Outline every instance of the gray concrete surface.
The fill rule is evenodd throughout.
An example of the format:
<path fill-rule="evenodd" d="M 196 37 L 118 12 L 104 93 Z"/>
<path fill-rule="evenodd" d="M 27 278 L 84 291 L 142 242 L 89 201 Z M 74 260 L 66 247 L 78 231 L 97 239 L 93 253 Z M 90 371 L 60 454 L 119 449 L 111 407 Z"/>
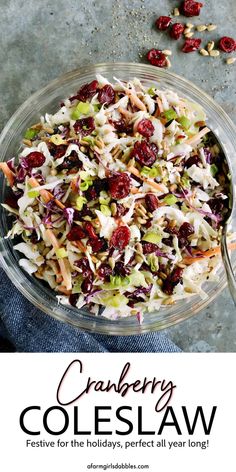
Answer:
<path fill-rule="evenodd" d="M 0 80 L 0 128 L 4 125 L 19 105 L 33 92 L 45 85 L 51 80 L 64 73 L 77 67 L 98 62 L 115 61 L 145 62 L 145 54 L 151 47 L 172 48 L 173 54 L 171 59 L 173 72 L 190 79 L 213 97 L 235 121 L 236 115 L 236 63 L 230 67 L 225 64 L 225 54 L 218 58 L 205 58 L 196 53 L 187 56 L 180 52 L 180 43 L 169 39 L 167 33 L 161 34 L 155 29 L 154 22 L 157 16 L 169 14 L 180 2 L 176 0 L 67 0 L 0 0 L 0 61 L 1 65 Z M 186 352 L 217 352 L 221 351 L 236 352 L 236 311 L 231 301 L 229 293 L 226 289 L 207 309 L 189 320 L 166 331 L 175 342 Z M 196 17 L 190 20 L 195 24 L 215 23 L 219 28 L 211 33 L 198 33 L 205 45 L 209 39 L 217 39 L 224 35 L 234 36 L 236 20 L 236 0 L 226 0 L 219 3 L 213 0 L 204 0 L 205 5 L 200 18 Z M 178 19 L 183 21 L 183 16 Z"/>

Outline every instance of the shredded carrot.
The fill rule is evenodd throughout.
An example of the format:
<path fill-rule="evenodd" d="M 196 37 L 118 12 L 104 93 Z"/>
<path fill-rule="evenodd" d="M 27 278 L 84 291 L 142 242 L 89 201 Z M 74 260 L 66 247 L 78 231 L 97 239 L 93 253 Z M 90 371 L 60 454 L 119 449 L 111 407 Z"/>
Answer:
<path fill-rule="evenodd" d="M 157 102 L 160 114 L 163 113 L 164 110 L 163 107 L 162 103 L 159 97 L 156 99 L 156 103 Z"/>
<path fill-rule="evenodd" d="M 144 178 L 136 168 L 132 166 L 129 166 L 127 170 L 132 174 L 138 177 L 151 186 L 157 190 L 164 192 L 165 191 L 165 187 L 163 185 L 146 178 Z"/>
<path fill-rule="evenodd" d="M 45 203 L 47 203 L 51 200 L 54 199 L 54 200 L 57 206 L 64 210 L 65 207 L 66 206 L 57 199 L 55 199 L 54 198 L 53 194 L 47 190 L 43 189 L 42 188 L 39 192 L 43 199 Z M 29 182 L 30 186 L 35 188 L 36 187 L 40 186 L 39 182 L 33 177 L 31 177 L 28 182 Z"/>
<path fill-rule="evenodd" d="M 139 169 L 134 168 L 136 167 L 130 166 L 126 169 L 129 171 L 129 172 L 138 177 L 142 179 L 142 177 L 138 170 Z"/>
<path fill-rule="evenodd" d="M 62 259 L 58 259 L 58 262 L 65 286 L 67 290 L 70 290 L 72 285 L 71 282 L 71 274 L 69 269 L 68 262 L 65 258 L 60 258 Z M 45 232 L 46 236 L 50 241 L 55 251 L 56 250 L 60 248 L 60 246 L 59 242 L 57 239 L 52 230 L 48 229 Z"/>
<path fill-rule="evenodd" d="M 6 162 L 1 162 L 0 164 L 0 168 L 3 172 L 5 176 L 8 181 L 9 185 L 12 187 L 14 184 L 15 177 L 14 174 L 8 166 Z"/>
<path fill-rule="evenodd" d="M 209 132 L 210 132 L 210 129 L 206 127 L 204 128 L 198 133 L 187 140 L 186 139 L 185 144 L 194 144 L 195 142 L 199 140 L 205 135 Z"/>
<path fill-rule="evenodd" d="M 73 244 L 78 247 L 81 251 L 82 252 L 86 252 L 86 248 L 81 241 L 73 241 Z"/>
<path fill-rule="evenodd" d="M 77 178 L 73 179 L 71 182 L 71 186 L 72 192 L 77 193 Z"/>
<path fill-rule="evenodd" d="M 188 257 L 184 258 L 182 262 L 187 265 L 189 265 L 195 262 L 200 261 L 213 256 L 221 253 L 221 249 L 220 246 L 218 246 L 214 248 L 206 251 L 205 252 L 197 251 L 196 250 L 195 254 L 199 254 L 199 257 L 195 256 L 196 257 Z M 236 242 L 228 244 L 228 249 L 230 250 L 236 250 Z"/>
<path fill-rule="evenodd" d="M 67 288 L 63 286 L 61 286 L 57 288 L 58 291 L 66 295 L 70 295 L 72 292 L 72 290 L 65 289 Z"/>

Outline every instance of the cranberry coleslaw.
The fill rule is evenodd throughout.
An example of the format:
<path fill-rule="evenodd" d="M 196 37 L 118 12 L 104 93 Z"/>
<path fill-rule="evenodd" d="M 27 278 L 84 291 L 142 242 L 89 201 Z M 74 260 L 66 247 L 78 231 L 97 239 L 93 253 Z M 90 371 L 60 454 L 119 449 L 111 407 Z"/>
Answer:
<path fill-rule="evenodd" d="M 0 165 L 9 185 L 3 206 L 12 216 L 10 230 L 5 237 L 14 239 L 14 250 L 20 254 L 19 265 L 29 274 L 40 279 L 55 291 L 59 303 L 71 305 L 79 309 L 85 306 L 91 313 L 113 319 L 135 315 L 141 323 L 143 313 L 154 311 L 196 294 L 203 298 L 207 297 L 204 287 L 205 282 L 216 281 L 220 258 L 221 223 L 229 205 L 227 169 L 220 150 L 205 122 L 205 113 L 199 105 L 179 96 L 173 90 L 161 90 L 155 82 L 147 88 L 136 78 L 127 82 L 114 78 L 114 84 L 98 74 L 91 83 L 83 85 L 77 93 L 64 101 L 57 113 L 44 115 L 40 121 L 26 130 L 19 156 Z"/>

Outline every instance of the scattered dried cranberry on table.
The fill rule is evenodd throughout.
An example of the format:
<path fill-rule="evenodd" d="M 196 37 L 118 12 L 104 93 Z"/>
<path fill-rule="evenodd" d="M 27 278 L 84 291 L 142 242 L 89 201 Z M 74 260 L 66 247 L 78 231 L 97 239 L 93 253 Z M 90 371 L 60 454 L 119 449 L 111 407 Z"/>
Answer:
<path fill-rule="evenodd" d="M 147 59 L 152 65 L 163 68 L 166 67 L 167 67 L 167 59 L 165 55 L 160 50 L 153 48 L 147 54 Z"/>
<path fill-rule="evenodd" d="M 156 21 L 156 27 L 161 31 L 166 31 L 170 25 L 172 20 L 171 17 L 165 16 L 160 16 Z"/>
<path fill-rule="evenodd" d="M 182 48 L 182 52 L 187 53 L 193 52 L 199 49 L 199 48 L 201 44 L 201 39 L 195 38 L 187 38 L 185 41 L 184 46 Z"/>

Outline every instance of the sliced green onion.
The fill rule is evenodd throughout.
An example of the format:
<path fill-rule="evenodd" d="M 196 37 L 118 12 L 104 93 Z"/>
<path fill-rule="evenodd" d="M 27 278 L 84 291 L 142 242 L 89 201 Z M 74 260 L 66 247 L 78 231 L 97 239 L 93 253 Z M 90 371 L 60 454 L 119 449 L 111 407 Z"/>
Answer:
<path fill-rule="evenodd" d="M 149 175 L 149 173 L 151 170 L 152 169 L 146 166 L 145 166 L 143 167 L 142 168 L 140 174 L 145 177 L 148 177 Z"/>
<path fill-rule="evenodd" d="M 128 301 L 129 301 L 128 298 L 123 295 L 119 294 L 115 294 L 117 295 L 113 295 L 107 296 L 102 298 L 103 303 L 107 306 L 112 306 L 110 307 L 118 308 L 122 305 L 127 305 Z"/>
<path fill-rule="evenodd" d="M 100 194 L 99 199 L 99 203 L 101 204 L 108 205 L 111 199 L 109 196 L 106 191 L 101 191 Z"/>
<path fill-rule="evenodd" d="M 74 120 L 75 120 L 79 119 L 81 115 L 85 115 L 89 114 L 90 110 L 90 104 L 86 102 L 79 102 L 73 110 L 71 114 L 71 118 Z"/>
<path fill-rule="evenodd" d="M 168 121 L 176 119 L 178 115 L 177 114 L 174 109 L 170 109 L 165 111 L 163 112 L 165 113 L 163 113 L 165 117 L 167 120 Z"/>
<path fill-rule="evenodd" d="M 54 134 L 56 135 L 52 135 L 50 138 L 50 140 L 53 144 L 58 145 L 65 144 L 65 140 L 63 140 L 59 134 Z"/>
<path fill-rule="evenodd" d="M 86 198 L 82 196 L 78 196 L 76 199 L 75 206 L 78 211 L 81 211 L 83 207 L 83 206 L 87 201 L 87 199 Z"/>
<path fill-rule="evenodd" d="M 215 164 L 212 164 L 210 168 L 212 176 L 214 177 L 217 173 L 219 169 L 218 168 Z"/>
<path fill-rule="evenodd" d="M 189 129 L 191 125 L 191 121 L 185 116 L 180 116 L 182 117 L 179 117 L 177 121 L 179 122 L 184 129 Z"/>
<path fill-rule="evenodd" d="M 157 272 L 159 268 L 159 261 L 158 257 L 154 254 L 148 254 L 147 256 L 147 260 L 152 272 Z"/>
<path fill-rule="evenodd" d="M 94 110 L 95 113 L 99 112 L 101 107 L 102 106 L 98 104 L 94 104 L 93 106 Z"/>
<path fill-rule="evenodd" d="M 93 182 L 91 181 L 93 180 L 88 180 L 81 182 L 79 185 L 79 187 L 81 191 L 85 191 L 88 190 L 89 186 L 91 186 Z"/>
<path fill-rule="evenodd" d="M 57 248 L 55 252 L 58 259 L 64 258 L 68 256 L 68 255 L 67 251 L 63 248 L 59 248 L 58 250 Z"/>
<path fill-rule="evenodd" d="M 38 130 L 30 128 L 26 130 L 24 137 L 26 139 L 32 140 L 38 133 Z"/>
<path fill-rule="evenodd" d="M 156 95 L 155 88 L 154 87 L 150 87 L 147 92 L 150 96 L 155 96 Z"/>
<path fill-rule="evenodd" d="M 85 136 L 84 138 L 83 136 L 83 141 L 86 141 L 88 144 L 93 146 L 94 144 L 94 138 L 93 138 L 90 136 Z"/>
<path fill-rule="evenodd" d="M 190 188 L 190 180 L 188 174 L 184 173 L 184 174 L 181 179 L 181 184 L 182 184 L 184 188 Z"/>
<path fill-rule="evenodd" d="M 101 205 L 100 207 L 100 211 L 106 216 L 111 216 L 111 212 L 110 208 L 106 205 Z"/>
<path fill-rule="evenodd" d="M 129 276 L 130 280 L 130 284 L 136 287 L 143 286 L 143 287 L 147 287 L 147 285 L 144 274 L 140 271 L 133 271 Z"/>
<path fill-rule="evenodd" d="M 172 194 L 170 194 L 166 196 L 163 201 L 168 205 L 172 205 L 174 204 L 179 200 Z"/>
<path fill-rule="evenodd" d="M 35 190 L 29 190 L 27 194 L 29 198 L 37 198 L 39 195 L 39 191 Z"/>
<path fill-rule="evenodd" d="M 161 235 L 154 232 L 148 232 L 143 236 L 142 240 L 148 242 L 155 244 L 161 243 L 160 242 L 162 238 L 162 236 Z"/>
<path fill-rule="evenodd" d="M 160 176 L 160 171 L 157 167 L 153 167 L 150 171 L 149 173 L 149 177 L 152 178 L 156 178 L 154 177 Z"/>

